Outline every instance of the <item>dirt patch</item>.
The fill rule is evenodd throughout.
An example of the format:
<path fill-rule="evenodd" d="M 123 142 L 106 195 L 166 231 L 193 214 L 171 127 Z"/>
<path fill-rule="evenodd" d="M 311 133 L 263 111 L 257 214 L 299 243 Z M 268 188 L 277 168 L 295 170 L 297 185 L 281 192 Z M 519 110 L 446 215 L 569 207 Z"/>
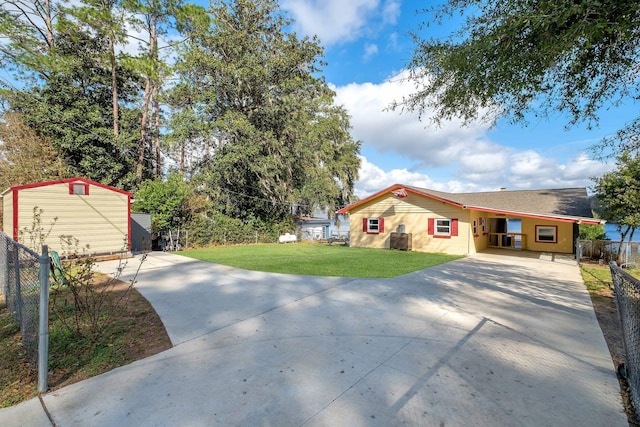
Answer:
<path fill-rule="evenodd" d="M 63 332 L 50 330 L 50 363 L 49 390 L 55 390 L 166 350 L 172 347 L 169 337 L 159 317 L 151 305 L 136 289 L 129 289 L 128 299 L 105 334 L 98 339 L 86 340 L 69 337 Z M 10 406 L 36 396 L 37 372 L 31 364 L 26 363 L 19 328 L 13 324 L 11 315 L 3 303 L 0 307 L 0 384 L 0 407 Z M 119 281 L 110 286 L 109 292 L 116 298 L 124 296 L 129 288 L 129 283 Z"/>

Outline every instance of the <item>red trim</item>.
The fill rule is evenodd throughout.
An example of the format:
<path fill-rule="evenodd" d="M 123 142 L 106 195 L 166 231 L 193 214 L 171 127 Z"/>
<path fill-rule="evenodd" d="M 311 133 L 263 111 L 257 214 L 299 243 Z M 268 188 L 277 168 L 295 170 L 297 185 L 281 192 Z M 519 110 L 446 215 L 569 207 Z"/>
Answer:
<path fill-rule="evenodd" d="M 364 217 L 366 218 L 363 218 L 363 227 L 362 231 L 366 233 L 367 231 L 368 233 L 368 218 Z"/>
<path fill-rule="evenodd" d="M 603 222 L 594 219 L 574 217 L 575 218 L 565 217 L 558 217 L 550 215 L 531 214 L 480 207 L 463 205 L 463 204 L 427 193 L 399 184 L 395 184 L 372 195 L 341 209 L 336 212 L 338 214 L 346 214 L 361 205 L 395 190 L 404 189 L 407 193 L 411 193 L 465 209 L 481 212 L 505 214 L 528 218 L 545 219 L 549 219 L 560 222 L 579 223 L 587 225 L 599 225 Z"/>
<path fill-rule="evenodd" d="M 435 233 L 435 231 L 434 218 L 428 218 L 428 235 L 434 235 Z"/>
<path fill-rule="evenodd" d="M 451 236 L 458 236 L 458 219 L 456 218 L 452 218 L 451 221 Z"/>
<path fill-rule="evenodd" d="M 71 195 L 75 195 L 74 187 L 77 185 L 82 185 L 84 189 L 84 190 L 83 194 L 77 194 L 87 196 L 89 195 L 89 191 L 90 185 L 85 183 L 71 182 L 67 185 L 69 185 L 69 194 Z"/>
<path fill-rule="evenodd" d="M 473 211 L 492 213 L 508 215 L 519 217 L 539 219 L 544 219 L 556 221 L 560 222 L 575 223 L 581 223 L 587 225 L 598 225 L 602 224 L 601 221 L 585 218 L 573 218 L 550 216 L 538 214 L 520 213 L 522 212 L 498 210 L 496 209 L 478 207 L 466 206 L 466 209 Z"/>
<path fill-rule="evenodd" d="M 132 247 L 131 242 L 131 196 L 129 195 L 127 199 L 127 217 L 128 229 L 127 236 L 128 250 L 131 250 Z"/>
<path fill-rule="evenodd" d="M 450 239 L 451 237 L 452 236 L 444 235 L 434 235 L 433 238 L 444 239 Z"/>
<path fill-rule="evenodd" d="M 384 233 L 384 218 L 380 217 L 378 218 L 379 224 L 379 233 Z"/>
<path fill-rule="evenodd" d="M 426 193 L 418 191 L 412 188 L 409 188 L 399 184 L 395 184 L 359 201 L 345 207 L 337 211 L 338 214 L 345 214 L 357 207 L 374 199 L 382 195 L 388 195 L 388 193 L 395 191 L 393 190 L 404 189 L 408 193 L 412 193 L 455 206 L 463 208 L 463 205 L 459 203 Z"/>
<path fill-rule="evenodd" d="M 123 194 L 127 195 L 132 198 L 132 193 L 126 191 L 97 182 L 89 180 L 85 178 L 79 177 L 75 177 L 73 178 L 67 178 L 58 180 L 50 181 L 39 183 L 29 184 L 11 187 L 10 190 L 19 191 L 19 190 L 35 188 L 59 184 L 72 183 L 83 183 L 87 185 L 93 185 Z"/>
<path fill-rule="evenodd" d="M 18 240 L 18 192 L 12 189 L 13 211 L 12 228 L 13 240 L 17 242 Z"/>

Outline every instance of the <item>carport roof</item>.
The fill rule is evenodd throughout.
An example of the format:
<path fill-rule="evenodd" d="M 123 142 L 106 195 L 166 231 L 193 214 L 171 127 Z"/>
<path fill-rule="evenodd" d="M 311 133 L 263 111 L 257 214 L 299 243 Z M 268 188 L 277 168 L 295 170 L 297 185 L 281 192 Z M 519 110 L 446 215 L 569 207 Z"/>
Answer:
<path fill-rule="evenodd" d="M 487 192 L 463 193 L 450 193 L 399 184 L 395 184 L 387 188 L 338 211 L 341 214 L 348 213 L 360 206 L 381 196 L 403 189 L 407 192 L 437 200 L 465 209 L 524 217 L 535 217 L 570 222 L 578 222 L 586 224 L 599 224 L 604 222 L 592 217 L 590 204 L 585 188 L 574 188 L 506 191 L 506 190 Z"/>

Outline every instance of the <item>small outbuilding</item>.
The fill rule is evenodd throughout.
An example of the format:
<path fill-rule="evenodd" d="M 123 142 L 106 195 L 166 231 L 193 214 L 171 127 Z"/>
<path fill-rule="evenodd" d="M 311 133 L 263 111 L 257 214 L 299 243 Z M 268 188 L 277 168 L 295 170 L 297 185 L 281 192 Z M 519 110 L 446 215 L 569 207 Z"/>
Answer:
<path fill-rule="evenodd" d="M 76 253 L 82 255 L 96 255 L 113 254 L 129 250 L 131 242 L 131 193 L 80 177 L 10 187 L 2 193 L 3 205 L 3 231 L 13 239 L 29 246 L 39 245 L 41 240 L 51 248 L 65 255 Z"/>

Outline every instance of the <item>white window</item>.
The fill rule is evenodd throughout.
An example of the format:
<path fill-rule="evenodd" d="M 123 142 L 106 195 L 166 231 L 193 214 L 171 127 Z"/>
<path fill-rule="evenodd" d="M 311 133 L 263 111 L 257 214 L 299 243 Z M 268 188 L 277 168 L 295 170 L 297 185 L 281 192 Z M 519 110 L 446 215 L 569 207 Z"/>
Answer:
<path fill-rule="evenodd" d="M 536 226 L 536 242 L 557 243 L 557 226 Z"/>
<path fill-rule="evenodd" d="M 450 236 L 451 234 L 451 219 L 436 219 L 435 222 L 435 230 L 434 235 L 439 236 Z"/>
<path fill-rule="evenodd" d="M 485 234 L 486 232 L 486 223 L 485 218 L 480 218 L 480 224 L 482 233 Z"/>
<path fill-rule="evenodd" d="M 379 233 L 379 218 L 368 218 L 367 231 L 367 232 L 372 233 Z"/>
<path fill-rule="evenodd" d="M 473 234 L 476 235 L 478 234 L 477 220 L 475 218 L 473 221 Z"/>

